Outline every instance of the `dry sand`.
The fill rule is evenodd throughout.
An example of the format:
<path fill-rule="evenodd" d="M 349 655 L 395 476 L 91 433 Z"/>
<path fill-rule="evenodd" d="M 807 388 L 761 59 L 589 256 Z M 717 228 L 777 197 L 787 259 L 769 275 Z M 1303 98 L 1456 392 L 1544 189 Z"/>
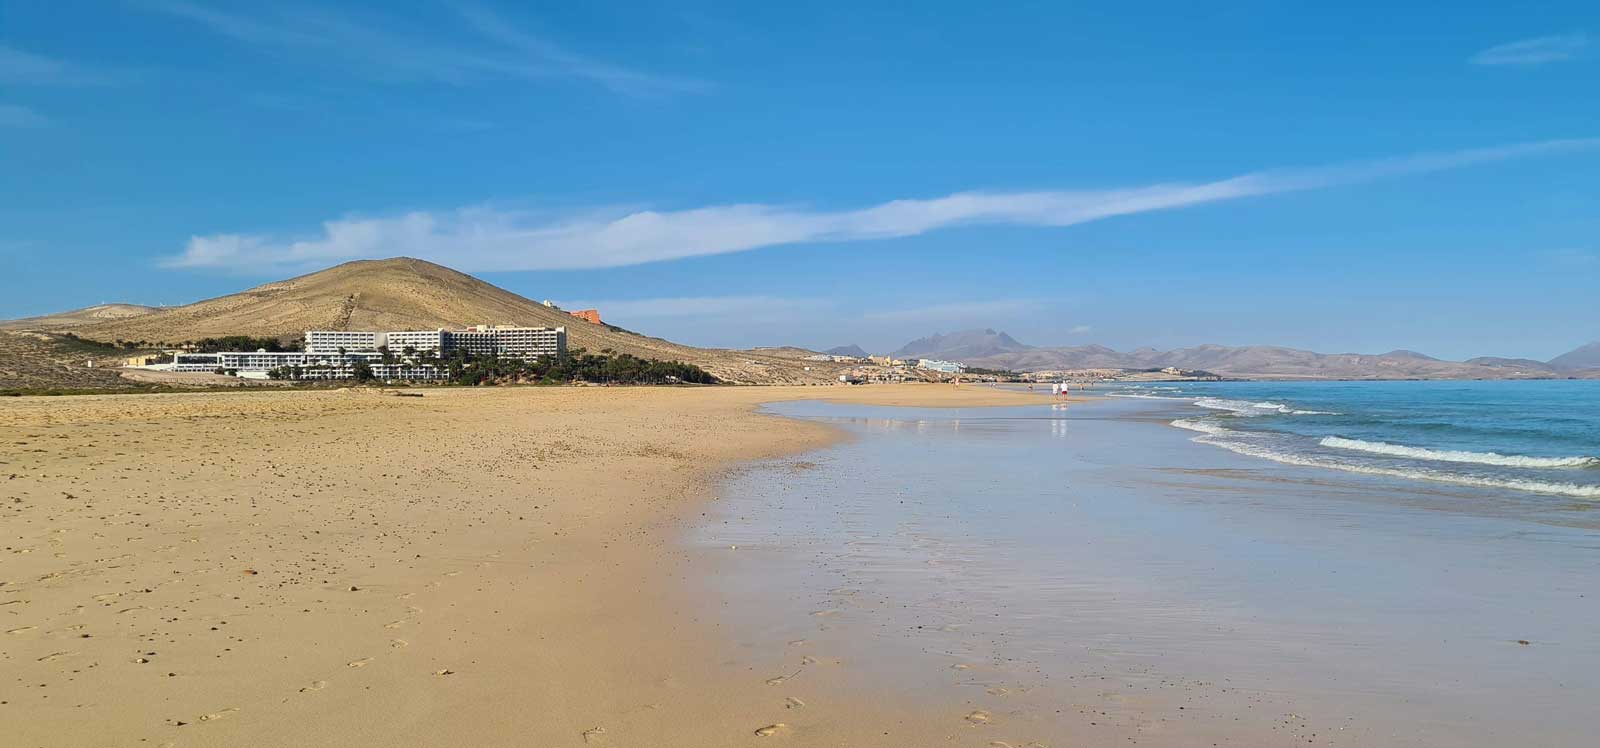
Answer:
<path fill-rule="evenodd" d="M 890 704 L 854 690 L 848 662 L 783 681 L 818 654 L 795 650 L 736 651 L 682 577 L 715 571 L 683 548 L 681 530 L 699 518 L 719 472 L 738 461 L 808 450 L 838 437 L 824 426 L 755 414 L 758 402 L 807 397 L 923 407 L 1038 403 L 1038 396 L 977 387 L 885 385 L 849 388 L 533 388 L 428 390 L 422 399 L 351 392 L 261 392 L 6 399 L 0 407 L 0 733 L 6 746 L 423 746 L 990 745 L 979 725 L 990 717 L 957 703 Z"/>

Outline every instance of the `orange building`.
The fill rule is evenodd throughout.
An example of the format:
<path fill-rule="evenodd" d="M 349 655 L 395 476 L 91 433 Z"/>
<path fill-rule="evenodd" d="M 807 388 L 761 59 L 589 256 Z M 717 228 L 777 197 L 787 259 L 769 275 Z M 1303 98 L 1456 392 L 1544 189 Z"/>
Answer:
<path fill-rule="evenodd" d="M 603 324 L 599 313 L 597 309 L 587 309 L 585 310 L 570 311 L 569 314 L 574 317 L 584 320 L 593 324 Z"/>

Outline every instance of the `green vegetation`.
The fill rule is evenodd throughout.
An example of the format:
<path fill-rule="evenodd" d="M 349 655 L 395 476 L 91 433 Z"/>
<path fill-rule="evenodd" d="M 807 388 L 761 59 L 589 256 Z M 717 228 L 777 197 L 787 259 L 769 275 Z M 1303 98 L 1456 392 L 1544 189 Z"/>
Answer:
<path fill-rule="evenodd" d="M 592 355 L 580 347 L 560 356 L 545 356 L 532 361 L 492 356 L 472 356 L 459 351 L 445 357 L 443 364 L 446 368 L 448 381 L 461 385 L 477 385 L 516 382 L 562 383 L 576 381 L 618 384 L 673 384 L 678 383 L 711 384 L 716 382 L 715 377 L 697 366 L 680 362 L 641 359 L 630 354 L 616 354 L 608 349 Z"/>
<path fill-rule="evenodd" d="M 118 350 L 118 344 L 110 343 L 82 338 L 70 332 L 59 333 L 61 341 L 68 344 L 75 344 L 78 349 L 83 350 L 107 352 Z"/>
<path fill-rule="evenodd" d="M 968 367 L 965 371 L 966 374 L 977 375 L 994 376 L 1004 378 L 1021 379 L 1021 373 L 1004 369 L 995 369 L 979 367 Z"/>
<path fill-rule="evenodd" d="M 247 351 L 264 350 L 271 352 L 300 351 L 303 347 L 303 341 L 298 339 L 285 343 L 276 338 L 268 337 L 260 338 L 242 335 L 234 335 L 214 338 L 204 338 L 197 341 L 187 341 L 181 346 L 195 352 L 208 353 L 227 351 Z"/>
<path fill-rule="evenodd" d="M 562 384 L 576 381 L 615 384 L 715 384 L 717 379 L 696 365 L 673 361 L 650 360 L 606 350 L 593 355 L 580 348 L 559 356 L 544 356 L 531 361 L 519 358 L 490 355 L 474 355 L 458 350 L 440 357 L 434 351 L 419 351 L 408 347 L 400 354 L 384 351 L 385 361 L 410 366 L 432 366 L 443 370 L 445 383 L 466 386 L 477 386 L 522 383 L 545 384 Z M 307 367 L 289 366 L 270 370 L 267 375 L 273 379 L 298 380 L 329 367 Z M 356 362 L 352 368 L 353 379 L 359 383 L 376 380 L 371 366 L 364 362 Z"/>

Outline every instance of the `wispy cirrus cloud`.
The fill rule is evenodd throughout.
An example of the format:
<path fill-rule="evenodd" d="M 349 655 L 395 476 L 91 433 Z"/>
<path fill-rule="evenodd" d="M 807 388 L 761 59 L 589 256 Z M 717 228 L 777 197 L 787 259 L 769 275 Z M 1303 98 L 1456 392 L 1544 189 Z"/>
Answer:
<path fill-rule="evenodd" d="M 163 260 L 170 267 L 216 268 L 250 272 L 305 269 L 345 260 L 403 255 L 432 260 L 471 271 L 557 270 L 616 267 L 806 243 L 851 242 L 914 236 L 958 226 L 1003 225 L 1062 227 L 1113 217 L 1380 180 L 1520 158 L 1600 149 L 1600 137 L 1538 142 L 1301 169 L 1262 171 L 1210 182 L 1157 184 L 1138 187 L 1049 191 L 972 191 L 925 199 L 899 199 L 857 209 L 821 210 L 789 205 L 733 204 L 676 210 L 598 209 L 556 218 L 544 213 L 478 206 L 442 212 L 416 211 L 394 216 L 329 220 L 317 231 L 301 238 L 231 233 L 193 236 L 182 253 Z"/>
<path fill-rule="evenodd" d="M 0 44 L 0 84 L 19 86 L 92 86 L 110 83 L 116 77 L 106 73 L 89 69 L 81 65 Z"/>
<path fill-rule="evenodd" d="M 1474 55 L 1470 61 L 1474 64 L 1488 66 L 1530 66 L 1574 59 L 1580 55 L 1589 44 L 1589 37 L 1581 31 L 1572 33 L 1531 38 L 1493 46 Z"/>
<path fill-rule="evenodd" d="M 644 72 L 582 55 L 519 28 L 490 10 L 469 6 L 455 8 L 451 18 L 459 27 L 453 35 L 448 25 L 417 28 L 387 16 L 336 12 L 313 6 L 260 5 L 252 12 L 225 11 L 209 4 L 187 0 L 132 0 L 136 7 L 195 23 L 217 34 L 264 49 L 337 65 L 369 78 L 392 83 L 424 82 L 457 85 L 492 79 L 574 79 L 588 81 L 620 94 L 643 96 L 701 92 L 711 88 L 706 81 Z"/>
<path fill-rule="evenodd" d="M 48 119 L 29 108 L 17 105 L 0 104 L 0 127 L 31 128 L 42 127 L 48 124 Z"/>

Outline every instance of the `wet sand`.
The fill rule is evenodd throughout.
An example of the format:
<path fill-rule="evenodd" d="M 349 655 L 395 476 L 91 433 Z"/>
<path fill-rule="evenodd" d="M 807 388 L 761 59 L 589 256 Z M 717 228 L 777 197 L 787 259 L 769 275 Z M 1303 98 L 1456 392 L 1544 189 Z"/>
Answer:
<path fill-rule="evenodd" d="M 978 726 L 988 719 L 934 693 L 927 700 L 880 698 L 849 664 L 805 670 L 805 697 L 785 679 L 821 656 L 798 647 L 740 648 L 691 580 L 717 572 L 716 563 L 682 545 L 682 535 L 709 511 L 718 479 L 740 461 L 800 453 L 841 438 L 832 427 L 753 413 L 759 402 L 804 398 L 930 407 L 1037 403 L 1037 396 L 973 387 L 909 385 L 844 388 L 548 388 L 429 390 L 420 399 L 356 392 L 230 393 L 6 399 L 0 403 L 0 732 L 7 746 L 165 745 L 342 746 L 615 746 L 989 744 Z"/>
<path fill-rule="evenodd" d="M 754 652 L 790 643 L 812 656 L 790 684 L 805 699 L 813 678 L 848 670 L 885 702 L 924 705 L 930 717 L 954 707 L 972 715 L 974 728 L 956 738 L 961 745 L 1366 746 L 1580 746 L 1593 742 L 1589 705 L 1600 690 L 1600 641 L 1592 635 L 1600 600 L 1592 572 L 1600 519 L 1558 498 L 1535 501 L 1482 487 L 1450 487 L 1276 463 L 1193 443 L 1189 432 L 1165 425 L 1185 412 L 1168 403 L 1109 399 L 1090 404 L 947 410 L 781 402 L 769 410 L 847 428 L 860 437 L 797 457 L 768 460 L 731 477 L 715 510 L 690 538 L 719 571 L 695 580 L 720 607 L 731 639 Z"/>

